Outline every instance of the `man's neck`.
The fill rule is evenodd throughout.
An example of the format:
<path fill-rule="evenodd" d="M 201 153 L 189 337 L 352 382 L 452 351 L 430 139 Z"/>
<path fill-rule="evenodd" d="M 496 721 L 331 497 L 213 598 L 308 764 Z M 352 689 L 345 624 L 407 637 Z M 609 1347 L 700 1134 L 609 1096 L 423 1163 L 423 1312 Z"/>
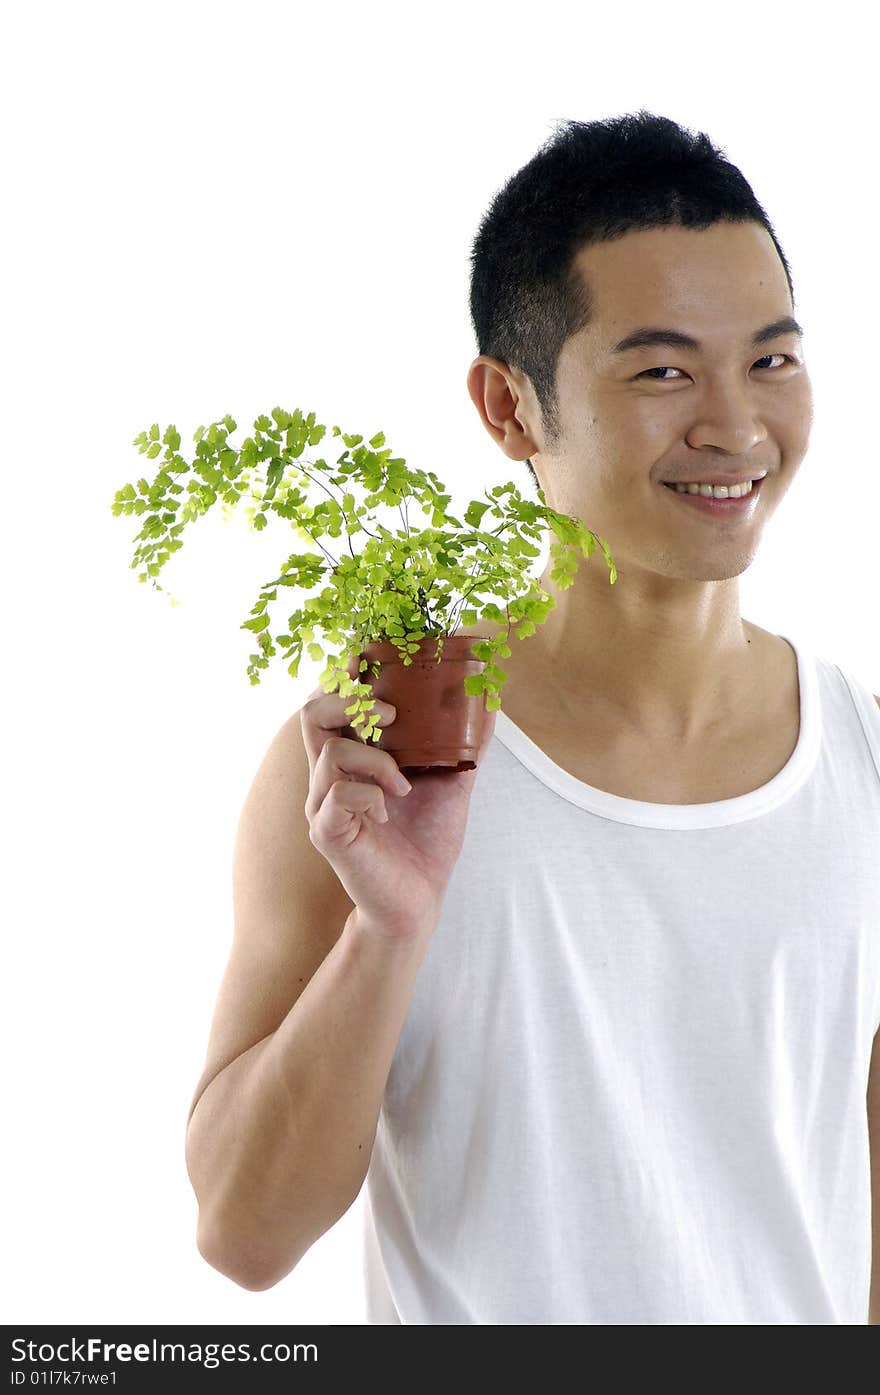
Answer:
<path fill-rule="evenodd" d="M 538 675 L 544 688 L 549 684 L 560 719 L 569 722 L 589 717 L 591 722 L 640 739 L 673 741 L 682 745 L 694 744 L 725 727 L 740 726 L 750 715 L 767 649 L 765 633 L 741 618 L 738 611 L 704 608 L 686 617 L 665 612 L 660 619 L 645 608 L 609 602 L 588 607 L 548 584 L 544 588 L 558 597 L 556 608 L 525 642 L 528 673 Z"/>

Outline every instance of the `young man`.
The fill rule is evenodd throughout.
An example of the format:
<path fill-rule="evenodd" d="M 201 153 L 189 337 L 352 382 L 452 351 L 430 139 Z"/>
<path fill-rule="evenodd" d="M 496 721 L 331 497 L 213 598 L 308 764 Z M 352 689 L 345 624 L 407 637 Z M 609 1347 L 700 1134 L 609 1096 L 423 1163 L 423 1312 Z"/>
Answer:
<path fill-rule="evenodd" d="M 496 196 L 475 240 L 471 302 L 479 350 L 466 383 L 485 427 L 510 461 L 527 461 L 548 505 L 579 516 L 608 542 L 620 575 L 612 587 L 602 555 L 581 562 L 570 590 L 541 579 L 557 606 L 524 645 L 513 636 L 501 706 L 467 795 L 466 827 L 436 919 L 401 941 L 342 893 L 329 826 L 362 854 L 347 863 L 355 896 L 378 861 L 390 905 L 426 837 L 411 810 L 437 797 L 429 824 L 439 845 L 465 810 L 454 785 L 444 813 L 438 776 L 412 804 L 369 831 L 351 817 L 389 776 L 387 755 L 338 738 L 344 700 L 315 695 L 273 742 L 243 811 L 236 853 L 236 938 L 188 1128 L 187 1159 L 200 1207 L 199 1247 L 210 1263 L 249 1289 L 270 1288 L 365 1190 L 365 1271 L 370 1322 L 453 1324 L 826 1324 L 880 1322 L 880 714 L 871 692 L 832 663 L 740 616 L 738 582 L 807 453 L 813 403 L 786 259 L 746 179 L 703 137 L 646 113 L 602 123 L 570 123 Z"/>
<path fill-rule="evenodd" d="M 866 1323 L 871 1275 L 871 1157 L 874 1165 L 872 1322 L 880 1318 L 880 716 L 871 694 L 831 664 L 742 618 L 738 582 L 805 457 L 812 418 L 812 394 L 786 266 L 767 220 L 738 171 L 660 118 L 571 127 L 500 193 L 477 238 L 471 302 L 481 351 L 469 370 L 467 388 L 486 429 L 510 461 L 530 461 L 548 505 L 581 517 L 609 543 L 620 577 L 612 587 L 598 551 L 564 591 L 541 579 L 557 606 L 525 644 L 513 637 L 495 738 L 475 788 L 465 845 L 418 979 L 390 1074 L 367 1184 L 367 1270 L 372 1321 L 471 1323 Z M 752 482 L 742 502 L 712 506 L 706 486 Z M 498 633 L 481 623 L 464 633 Z"/>

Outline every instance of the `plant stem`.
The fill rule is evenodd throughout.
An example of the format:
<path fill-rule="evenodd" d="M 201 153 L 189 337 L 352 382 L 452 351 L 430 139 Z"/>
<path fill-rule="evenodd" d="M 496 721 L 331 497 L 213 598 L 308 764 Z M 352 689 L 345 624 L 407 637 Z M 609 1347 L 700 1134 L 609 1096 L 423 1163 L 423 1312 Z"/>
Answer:
<path fill-rule="evenodd" d="M 308 477 L 310 479 L 319 484 L 319 485 L 326 492 L 333 502 L 339 504 L 339 501 L 335 499 L 333 495 L 324 483 L 320 480 L 315 478 L 309 471 L 304 468 L 301 464 L 297 463 L 295 467 L 301 469 Z M 334 564 L 334 568 L 339 566 L 337 561 L 330 556 L 325 549 L 321 548 Z M 351 539 L 350 534 L 347 537 L 350 551 L 353 561 L 354 559 L 354 554 L 351 545 Z M 313 541 L 316 541 L 310 531 L 306 527 L 305 531 L 309 532 L 309 536 L 313 537 Z M 307 463 L 314 464 L 311 461 Z M 343 506 L 339 505 L 340 509 Z M 300 526 L 306 526 L 301 524 Z"/>
<path fill-rule="evenodd" d="M 476 588 L 480 581 L 486 578 L 487 574 L 480 573 L 473 584 L 463 595 L 457 606 L 460 613 L 464 606 L 466 600 L 470 593 Z M 501 531 L 509 526 L 514 520 L 507 519 L 500 524 L 496 529 L 491 532 L 490 536 L 497 536 Z M 479 559 L 475 557 L 472 568 L 478 565 Z M 452 628 L 459 622 L 456 619 Z M 457 607 L 453 606 L 453 613 Z"/>
<path fill-rule="evenodd" d="M 319 540 L 314 536 L 309 528 L 305 524 L 300 521 L 298 525 L 305 531 L 316 545 L 323 551 L 325 555 L 333 565 L 334 571 L 338 569 L 339 563 L 327 550 Z"/>

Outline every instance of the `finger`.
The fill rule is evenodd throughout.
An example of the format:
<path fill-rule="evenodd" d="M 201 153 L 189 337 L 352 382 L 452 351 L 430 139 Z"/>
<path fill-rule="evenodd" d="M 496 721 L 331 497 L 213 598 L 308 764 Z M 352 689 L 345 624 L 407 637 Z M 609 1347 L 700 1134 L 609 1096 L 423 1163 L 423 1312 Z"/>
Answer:
<path fill-rule="evenodd" d="M 355 714 L 346 712 L 346 708 L 352 707 L 356 699 L 353 695 L 348 697 L 320 692 L 307 700 L 300 711 L 300 717 L 304 743 L 309 758 L 310 768 L 314 772 L 316 763 L 327 740 L 345 730 L 351 730 L 350 724 Z M 384 727 L 389 725 L 396 719 L 396 711 L 392 704 L 376 702 L 377 722 Z M 365 745 L 361 735 L 363 724 L 354 729 L 352 744 Z"/>
<path fill-rule="evenodd" d="M 412 785 L 402 774 L 393 756 L 372 746 L 331 734 L 325 742 L 312 774 L 305 810 L 308 817 L 315 817 L 323 801 L 334 784 L 341 779 L 381 787 L 387 794 L 400 797 L 408 793 Z"/>
<path fill-rule="evenodd" d="M 384 792 L 377 786 L 338 778 L 332 785 L 314 816 L 309 818 L 311 842 L 319 849 L 353 841 L 359 832 L 365 819 L 370 819 L 380 824 L 388 821 Z"/>

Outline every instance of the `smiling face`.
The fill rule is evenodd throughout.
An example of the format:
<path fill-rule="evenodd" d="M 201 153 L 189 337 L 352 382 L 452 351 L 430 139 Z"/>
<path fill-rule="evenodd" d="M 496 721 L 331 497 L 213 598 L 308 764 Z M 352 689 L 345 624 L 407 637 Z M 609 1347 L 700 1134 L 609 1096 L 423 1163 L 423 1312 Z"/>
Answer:
<path fill-rule="evenodd" d="M 718 580 L 739 575 L 753 560 L 764 524 L 783 498 L 806 452 L 813 415 L 812 391 L 799 335 L 783 328 L 755 344 L 756 333 L 793 315 L 785 272 L 769 234 L 758 223 L 720 223 L 701 230 L 667 227 L 629 233 L 615 241 L 589 245 L 576 254 L 575 267 L 585 273 L 594 298 L 594 321 L 564 344 L 557 367 L 561 440 L 542 452 L 520 440 L 517 456 L 531 458 L 551 507 L 580 517 L 608 542 L 622 576 L 639 571 L 687 580 Z M 660 481 L 735 479 L 767 473 L 747 507 L 722 513 L 691 506 Z M 669 329 L 698 342 L 698 348 L 667 344 L 617 349 L 639 329 Z M 524 396 L 532 445 L 544 444 L 534 392 L 523 374 L 512 375 Z"/>

